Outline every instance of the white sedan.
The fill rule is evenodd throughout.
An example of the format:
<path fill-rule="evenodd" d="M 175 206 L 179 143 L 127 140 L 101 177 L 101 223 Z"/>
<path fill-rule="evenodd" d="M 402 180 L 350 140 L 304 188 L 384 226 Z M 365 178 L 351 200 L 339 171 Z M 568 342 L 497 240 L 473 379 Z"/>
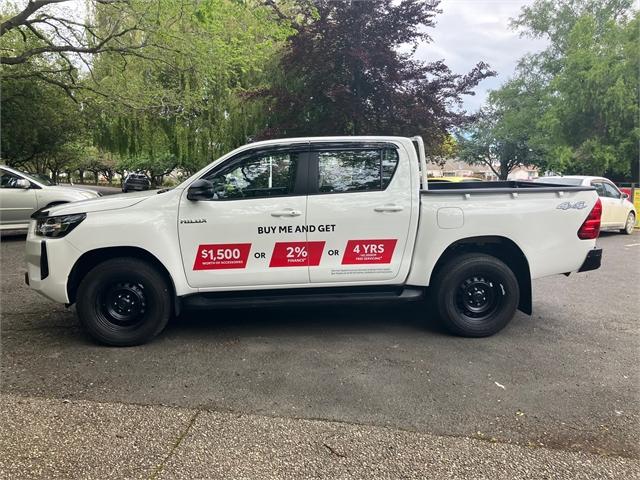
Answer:
<path fill-rule="evenodd" d="M 637 214 L 634 205 L 629 200 L 627 194 L 622 192 L 609 180 L 603 177 L 583 176 L 550 176 L 537 178 L 534 182 L 577 186 L 591 186 L 595 187 L 601 201 L 602 207 L 601 230 L 618 230 L 623 233 L 632 234 L 636 223 Z"/>
<path fill-rule="evenodd" d="M 0 230 L 22 230 L 27 229 L 31 215 L 37 210 L 46 207 L 77 201 L 97 198 L 101 195 L 94 191 L 90 190 L 54 185 L 43 177 L 36 177 L 4 165 L 0 165 Z"/>

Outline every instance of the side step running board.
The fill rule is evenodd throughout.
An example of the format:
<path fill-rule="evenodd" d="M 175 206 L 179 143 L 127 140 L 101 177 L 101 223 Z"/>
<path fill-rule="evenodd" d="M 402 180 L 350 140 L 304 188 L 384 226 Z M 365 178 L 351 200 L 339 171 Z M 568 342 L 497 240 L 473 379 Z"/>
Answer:
<path fill-rule="evenodd" d="M 410 301 L 418 301 L 424 299 L 425 289 L 415 287 L 377 288 L 370 288 L 330 287 L 332 288 L 268 290 L 233 292 L 221 292 L 194 294 L 180 298 L 183 307 L 194 309 L 223 308 L 242 308 L 263 307 L 287 305 L 326 305 L 336 303 L 360 303 Z"/>

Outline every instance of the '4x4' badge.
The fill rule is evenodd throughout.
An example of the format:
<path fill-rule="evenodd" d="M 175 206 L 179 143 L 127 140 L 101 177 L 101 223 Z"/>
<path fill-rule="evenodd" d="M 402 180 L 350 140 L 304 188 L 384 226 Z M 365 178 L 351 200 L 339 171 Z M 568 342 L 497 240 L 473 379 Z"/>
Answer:
<path fill-rule="evenodd" d="M 563 210 L 576 209 L 580 210 L 586 208 L 587 206 L 586 202 L 582 201 L 579 201 L 574 203 L 567 201 L 558 205 L 556 208 L 559 209 Z"/>

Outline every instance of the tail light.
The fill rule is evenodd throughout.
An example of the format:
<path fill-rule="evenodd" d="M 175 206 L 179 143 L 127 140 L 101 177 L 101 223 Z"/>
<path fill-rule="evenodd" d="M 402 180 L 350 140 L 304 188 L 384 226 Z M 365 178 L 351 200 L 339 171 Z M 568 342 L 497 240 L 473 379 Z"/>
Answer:
<path fill-rule="evenodd" d="M 600 230 L 602 210 L 602 205 L 599 197 L 592 209 L 578 231 L 577 234 L 580 239 L 595 239 L 598 237 Z"/>

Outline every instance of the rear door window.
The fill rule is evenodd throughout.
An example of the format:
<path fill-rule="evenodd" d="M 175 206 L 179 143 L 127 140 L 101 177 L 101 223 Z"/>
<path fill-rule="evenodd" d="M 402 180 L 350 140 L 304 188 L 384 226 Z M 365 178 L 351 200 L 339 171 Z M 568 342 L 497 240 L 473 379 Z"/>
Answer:
<path fill-rule="evenodd" d="M 595 188 L 597 192 L 600 197 L 607 197 L 604 186 L 602 182 L 597 182 L 593 181 L 591 185 Z"/>
<path fill-rule="evenodd" d="M 388 186 L 392 179 L 398 163 L 398 152 L 392 148 L 373 148 L 369 149 L 319 150 L 318 155 L 318 193 L 340 193 L 384 190 Z"/>

